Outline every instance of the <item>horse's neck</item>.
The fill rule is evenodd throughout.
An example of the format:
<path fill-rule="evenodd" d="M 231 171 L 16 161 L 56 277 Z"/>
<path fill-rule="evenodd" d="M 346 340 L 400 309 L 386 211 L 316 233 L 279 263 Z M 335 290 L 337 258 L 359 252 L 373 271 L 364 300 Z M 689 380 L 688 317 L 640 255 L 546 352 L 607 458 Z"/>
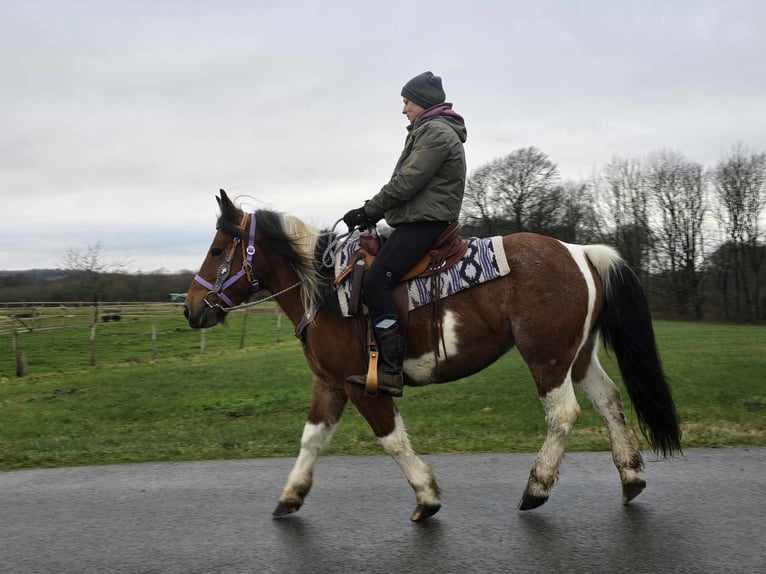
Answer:
<path fill-rule="evenodd" d="M 301 296 L 302 285 L 293 289 L 291 289 L 276 297 L 276 302 L 282 311 L 296 327 L 302 320 L 307 311 L 304 308 Z M 297 276 L 291 274 L 279 274 L 285 277 L 278 276 L 269 282 L 268 289 L 273 294 L 288 289 L 300 280 Z"/>

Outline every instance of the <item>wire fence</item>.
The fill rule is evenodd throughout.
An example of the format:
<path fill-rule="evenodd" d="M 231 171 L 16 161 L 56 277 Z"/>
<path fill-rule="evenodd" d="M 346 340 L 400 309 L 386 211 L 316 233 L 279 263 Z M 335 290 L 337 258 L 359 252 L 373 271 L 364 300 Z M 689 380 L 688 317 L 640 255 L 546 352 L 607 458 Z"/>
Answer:
<path fill-rule="evenodd" d="M 118 321 L 130 317 L 169 317 L 180 313 L 181 305 L 166 303 L 146 303 L 104 302 L 96 306 L 92 304 L 64 302 L 0 302 L 0 335 L 8 335 L 12 330 L 34 332 L 90 326 L 94 322 L 99 320 L 103 322 Z"/>
<path fill-rule="evenodd" d="M 219 350 L 228 350 L 278 342 L 284 339 L 282 314 L 274 304 L 268 304 L 229 314 L 224 328 L 191 330 L 182 315 L 182 305 L 177 303 L 103 302 L 97 305 L 63 302 L 0 303 L 0 342 L 4 339 L 10 343 L 2 345 L 11 352 L 0 353 L 0 376 L 20 376 L 69 368 L 93 367 L 97 364 L 153 361 L 159 358 L 174 357 Z"/>

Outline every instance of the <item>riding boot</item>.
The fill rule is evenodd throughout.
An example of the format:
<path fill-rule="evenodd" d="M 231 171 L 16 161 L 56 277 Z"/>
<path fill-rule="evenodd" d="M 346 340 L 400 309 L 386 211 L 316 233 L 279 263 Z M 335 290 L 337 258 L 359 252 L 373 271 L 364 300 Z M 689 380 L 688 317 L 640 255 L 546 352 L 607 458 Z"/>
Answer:
<path fill-rule="evenodd" d="M 402 336 L 397 332 L 390 332 L 379 338 L 378 388 L 378 389 L 395 397 L 401 397 L 403 394 L 403 376 L 402 372 L 407 343 L 406 338 Z"/>
<path fill-rule="evenodd" d="M 379 356 L 378 361 L 378 390 L 395 397 L 401 397 L 403 393 L 403 365 L 406 352 L 407 339 L 398 333 L 398 324 L 383 329 L 373 328 L 378 345 Z M 355 375 L 348 378 L 348 382 L 362 386 L 366 385 L 367 374 L 362 375 Z"/>

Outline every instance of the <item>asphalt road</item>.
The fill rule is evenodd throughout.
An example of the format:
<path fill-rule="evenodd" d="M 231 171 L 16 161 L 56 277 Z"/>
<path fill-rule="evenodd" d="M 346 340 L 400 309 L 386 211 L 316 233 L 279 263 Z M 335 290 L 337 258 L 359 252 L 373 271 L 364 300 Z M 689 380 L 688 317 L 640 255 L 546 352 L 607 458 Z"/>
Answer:
<path fill-rule="evenodd" d="M 621 505 L 619 478 L 608 453 L 573 453 L 566 455 L 549 503 L 534 511 L 520 512 L 516 510 L 534 454 L 424 456 L 434 468 L 443 490 L 442 512 L 423 524 L 410 523 L 409 516 L 415 506 L 414 496 L 395 463 L 387 457 L 325 457 L 319 460 L 314 488 L 301 512 L 286 519 L 272 519 L 271 514 L 293 461 L 286 459 L 126 465 L 0 472 L 0 573 L 306 573 L 347 572 L 380 573 L 438 572 L 673 573 L 763 572 L 766 555 L 766 449 L 687 450 L 684 457 L 665 462 L 646 454 L 648 489 L 626 508 Z"/>

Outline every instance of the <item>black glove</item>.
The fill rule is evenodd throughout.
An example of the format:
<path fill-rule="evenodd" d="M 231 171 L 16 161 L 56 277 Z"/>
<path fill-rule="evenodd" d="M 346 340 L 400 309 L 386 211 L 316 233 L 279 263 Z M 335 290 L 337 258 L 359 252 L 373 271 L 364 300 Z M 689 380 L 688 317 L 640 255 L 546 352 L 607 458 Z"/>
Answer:
<path fill-rule="evenodd" d="M 349 230 L 359 226 L 368 226 L 368 217 L 363 207 L 361 208 L 353 209 L 347 212 L 343 217 L 343 221 L 347 226 Z"/>

